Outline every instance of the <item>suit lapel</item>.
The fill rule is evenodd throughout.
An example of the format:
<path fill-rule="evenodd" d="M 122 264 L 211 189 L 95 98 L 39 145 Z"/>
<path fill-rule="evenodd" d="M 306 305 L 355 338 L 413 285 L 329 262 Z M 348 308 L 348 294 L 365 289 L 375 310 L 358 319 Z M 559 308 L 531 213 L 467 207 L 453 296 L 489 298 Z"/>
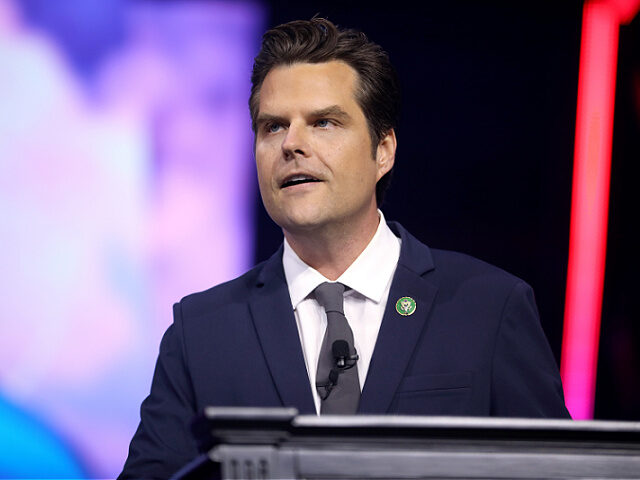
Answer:
<path fill-rule="evenodd" d="M 421 276 L 434 267 L 429 249 L 412 236 L 398 224 L 390 223 L 390 227 L 402 238 L 401 254 L 391 287 L 381 326 L 361 398 L 359 409 L 359 413 L 379 414 L 387 411 L 413 353 L 416 344 L 426 324 L 438 288 Z M 396 302 L 403 297 L 410 297 L 416 301 L 415 313 L 407 316 L 400 315 L 396 310 Z"/>
<path fill-rule="evenodd" d="M 253 321 L 270 371 L 284 406 L 297 408 L 301 414 L 316 414 L 315 407 L 298 332 L 282 265 L 282 247 L 265 264 L 263 269 L 260 273 L 249 302 Z"/>

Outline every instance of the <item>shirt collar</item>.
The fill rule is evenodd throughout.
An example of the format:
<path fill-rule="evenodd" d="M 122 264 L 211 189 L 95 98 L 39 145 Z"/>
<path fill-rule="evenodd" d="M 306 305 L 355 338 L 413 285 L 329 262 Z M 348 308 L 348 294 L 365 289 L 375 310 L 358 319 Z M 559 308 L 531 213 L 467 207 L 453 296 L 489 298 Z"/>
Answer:
<path fill-rule="evenodd" d="M 396 237 L 387 225 L 382 211 L 378 210 L 380 220 L 375 234 L 367 246 L 356 259 L 336 281 L 342 283 L 353 290 L 377 303 L 383 300 L 383 295 L 395 271 L 400 251 L 400 239 Z M 293 308 L 296 309 L 299 303 L 303 300 L 320 284 L 329 280 L 317 271 L 302 261 L 284 238 L 283 266 Z"/>

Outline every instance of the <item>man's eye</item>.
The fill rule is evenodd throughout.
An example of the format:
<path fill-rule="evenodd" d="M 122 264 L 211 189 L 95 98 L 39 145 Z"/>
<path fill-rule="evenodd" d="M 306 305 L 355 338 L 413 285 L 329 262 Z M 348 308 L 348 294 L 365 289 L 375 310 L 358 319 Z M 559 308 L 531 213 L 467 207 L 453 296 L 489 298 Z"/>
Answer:
<path fill-rule="evenodd" d="M 268 124 L 266 128 L 269 133 L 275 133 L 279 131 L 282 127 L 281 124 L 277 123 L 270 123 L 272 124 Z"/>
<path fill-rule="evenodd" d="M 316 126 L 323 128 L 329 126 L 330 123 L 329 120 L 325 119 L 321 119 L 316 122 Z"/>

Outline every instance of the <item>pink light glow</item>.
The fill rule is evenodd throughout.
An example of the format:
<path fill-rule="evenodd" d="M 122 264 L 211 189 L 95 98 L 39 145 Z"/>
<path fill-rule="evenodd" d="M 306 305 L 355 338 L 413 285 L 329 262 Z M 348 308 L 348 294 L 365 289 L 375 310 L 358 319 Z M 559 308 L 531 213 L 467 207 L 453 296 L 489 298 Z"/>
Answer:
<path fill-rule="evenodd" d="M 575 148 L 568 271 L 561 370 L 567 406 L 574 419 L 587 419 L 593 416 L 600 322 L 605 263 L 613 122 L 619 23 L 631 20 L 640 6 L 640 0 L 587 0 L 584 5 L 582 27 Z"/>
<path fill-rule="evenodd" d="M 49 2 L 36 2 L 42 19 L 51 14 L 73 24 L 92 22 L 122 36 L 103 56 L 96 56 L 91 76 L 75 66 L 66 42 L 21 12 L 19 0 L 0 0 L 0 268 L 7 273 L 0 280 L 4 308 L 0 325 L 0 406 L 10 405 L 29 426 L 32 421 L 91 478 L 114 478 L 122 468 L 129 442 L 139 420 L 139 404 L 147 394 L 160 339 L 171 320 L 171 305 L 183 296 L 237 276 L 252 265 L 252 210 L 255 184 L 247 97 L 250 86 L 249 74 L 262 26 L 262 10 L 257 2 L 117 2 L 98 0 L 81 9 L 84 0 L 66 1 L 62 18 Z M 39 463 L 19 462 L 12 456 L 10 464 L 22 469 L 13 478 L 32 478 Z M 91 28 L 82 33 L 68 32 L 72 42 L 97 41 Z M 96 14 L 113 3 L 119 14 L 112 18 Z M 10 452 L 0 451 L 0 478 L 4 470 Z M 24 452 L 32 452 L 32 442 L 20 444 Z M 0 407 L 0 432 L 6 426 Z M 14 430 L 11 441 L 22 437 Z"/>

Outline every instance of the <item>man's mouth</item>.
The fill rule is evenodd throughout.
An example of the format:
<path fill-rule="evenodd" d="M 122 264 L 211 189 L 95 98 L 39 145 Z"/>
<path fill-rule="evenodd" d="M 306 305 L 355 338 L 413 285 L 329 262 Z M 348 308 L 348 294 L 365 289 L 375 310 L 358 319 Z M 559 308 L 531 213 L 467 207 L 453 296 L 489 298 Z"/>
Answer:
<path fill-rule="evenodd" d="M 314 177 L 309 175 L 300 174 L 298 175 L 294 175 L 287 177 L 281 185 L 281 188 L 285 188 L 305 183 L 316 182 L 320 182 L 320 180 Z"/>

